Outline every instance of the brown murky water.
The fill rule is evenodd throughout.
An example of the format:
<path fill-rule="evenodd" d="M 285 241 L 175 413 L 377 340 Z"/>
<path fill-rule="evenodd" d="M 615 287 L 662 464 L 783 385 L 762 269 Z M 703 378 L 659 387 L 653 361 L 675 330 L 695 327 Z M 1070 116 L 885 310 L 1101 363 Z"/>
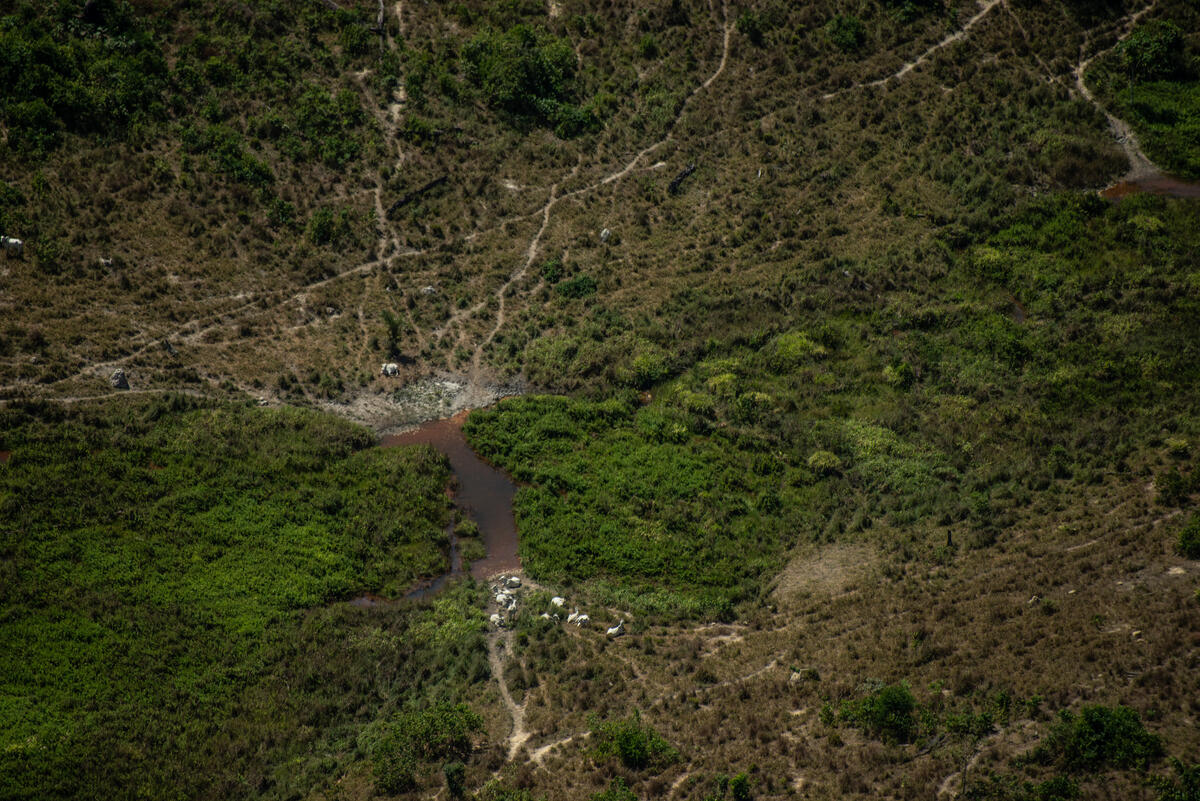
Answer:
<path fill-rule="evenodd" d="M 483 579 L 497 573 L 520 569 L 520 562 L 517 552 L 518 540 L 513 508 L 516 486 L 506 474 L 482 460 L 467 444 L 461 430 L 468 412 L 463 412 L 453 417 L 429 422 L 411 431 L 383 437 L 381 447 L 421 444 L 429 444 L 446 456 L 458 483 L 454 498 L 456 506 L 478 525 L 487 553 L 486 558 L 473 562 L 469 567 L 471 575 Z M 452 550 L 452 558 L 457 554 L 456 543 Z M 446 576 L 435 580 L 434 585 L 445 580 Z M 436 591 L 432 584 L 425 592 Z"/>
<path fill-rule="evenodd" d="M 1200 198 L 1200 182 L 1192 182 L 1166 175 L 1158 175 L 1129 181 L 1123 181 L 1101 191 L 1100 195 L 1107 199 L 1116 201 L 1134 194 L 1148 194 L 1181 198 Z"/>

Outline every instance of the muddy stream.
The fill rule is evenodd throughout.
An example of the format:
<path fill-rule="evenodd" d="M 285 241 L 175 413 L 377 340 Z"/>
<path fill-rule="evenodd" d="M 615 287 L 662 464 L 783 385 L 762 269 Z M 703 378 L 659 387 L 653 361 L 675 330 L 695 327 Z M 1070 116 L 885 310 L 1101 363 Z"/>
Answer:
<path fill-rule="evenodd" d="M 1121 181 L 1101 191 L 1100 195 L 1106 199 L 1117 201 L 1134 194 L 1147 194 L 1179 198 L 1200 198 L 1200 182 L 1192 182 L 1161 173 Z"/>
<path fill-rule="evenodd" d="M 422 444 L 430 445 L 447 457 L 456 482 L 453 498 L 459 512 L 477 523 L 487 554 L 485 558 L 472 562 L 468 567 L 470 574 L 479 580 L 499 573 L 519 570 L 521 565 L 517 552 L 518 540 L 513 508 L 516 486 L 506 474 L 481 459 L 466 442 L 461 429 L 469 411 L 464 411 L 452 417 L 426 422 L 412 430 L 383 437 L 379 446 L 386 448 Z M 460 550 L 452 526 L 449 531 L 451 564 L 449 572 L 422 583 L 405 594 L 404 598 L 415 599 L 426 597 L 439 591 L 449 579 L 464 572 Z M 367 607 L 387 602 L 385 598 L 367 594 L 353 599 L 350 604 Z"/>

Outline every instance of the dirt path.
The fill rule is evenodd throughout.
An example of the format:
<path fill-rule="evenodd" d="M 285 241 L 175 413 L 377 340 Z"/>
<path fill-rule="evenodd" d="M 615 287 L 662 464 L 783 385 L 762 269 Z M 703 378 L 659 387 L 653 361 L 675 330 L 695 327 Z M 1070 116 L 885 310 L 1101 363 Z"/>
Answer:
<path fill-rule="evenodd" d="M 505 676 L 501 651 L 511 653 L 512 639 L 512 631 L 502 628 L 491 633 L 488 638 L 488 658 L 491 671 L 497 682 L 502 700 L 513 721 L 512 729 L 507 739 L 508 753 L 507 759 L 511 762 L 530 737 L 530 733 L 525 726 L 525 715 L 526 703 L 517 704 L 510 693 Z"/>
<path fill-rule="evenodd" d="M 1153 0 L 1149 5 L 1137 12 L 1126 17 L 1123 23 L 1123 30 L 1113 45 L 1086 58 L 1082 58 L 1087 41 L 1081 45 L 1081 60 L 1073 71 L 1075 88 L 1079 95 L 1098 109 L 1106 118 L 1116 140 L 1125 153 L 1130 163 L 1130 171 L 1121 179 L 1127 181 L 1141 180 L 1161 176 L 1161 172 L 1144 153 L 1130 125 L 1113 115 L 1105 106 L 1096 99 L 1086 85 L 1084 78 L 1087 68 L 1098 58 L 1112 51 L 1131 33 L 1139 20 L 1156 7 L 1157 0 Z"/>
<path fill-rule="evenodd" d="M 834 92 L 823 95 L 823 99 L 830 100 L 839 95 L 859 88 L 880 86 L 896 79 L 902 78 L 941 49 L 964 38 L 972 28 L 997 6 L 1001 4 L 1003 0 L 985 0 L 982 4 L 981 9 L 960 28 L 929 48 L 917 58 L 904 64 L 899 70 L 884 77 L 870 81 L 856 84 Z"/>

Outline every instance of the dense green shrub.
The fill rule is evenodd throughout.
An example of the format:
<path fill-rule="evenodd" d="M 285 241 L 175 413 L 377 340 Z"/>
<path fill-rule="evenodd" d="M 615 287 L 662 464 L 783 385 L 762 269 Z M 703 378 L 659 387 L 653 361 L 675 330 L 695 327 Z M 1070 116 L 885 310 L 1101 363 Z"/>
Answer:
<path fill-rule="evenodd" d="M 1190 766 L 1178 758 L 1172 757 L 1170 761 L 1174 775 L 1173 777 L 1151 777 L 1150 784 L 1159 791 L 1158 801 L 1200 801 L 1200 763 L 1195 763 Z"/>
<path fill-rule="evenodd" d="M 1066 710 L 1062 711 L 1047 739 L 1034 753 L 1034 759 L 1045 764 L 1057 764 L 1070 771 L 1095 771 L 1110 767 L 1143 769 L 1163 752 L 1160 737 L 1146 731 L 1136 711 L 1124 706 L 1110 707 L 1094 705 L 1083 707 L 1078 716 Z"/>
<path fill-rule="evenodd" d="M 858 50 L 864 42 L 866 37 L 866 31 L 861 21 L 857 17 L 846 15 L 837 15 L 826 26 L 826 34 L 833 45 L 843 52 L 850 53 Z"/>
<path fill-rule="evenodd" d="M 597 282 L 591 276 L 581 275 L 558 283 L 555 287 L 555 291 L 564 298 L 577 299 L 587 297 L 596 293 L 597 289 Z"/>
<path fill-rule="evenodd" d="M 344 208 L 336 213 L 330 207 L 320 207 L 314 211 L 308 226 L 308 236 L 311 242 L 316 245 L 336 244 L 349 238 L 352 232 L 350 211 Z"/>
<path fill-rule="evenodd" d="M 80 22 L 68 4 L 50 4 L 34 13 L 31 6 L 24 6 L 23 13 L 0 17 L 0 109 L 0 119 L 6 124 L 8 145 L 19 152 L 38 154 L 58 146 L 61 131 L 112 133 L 122 131 L 138 118 L 161 114 L 161 98 L 166 87 L 167 67 L 161 49 L 139 25 L 128 5 L 121 3 L 97 3 L 91 20 Z"/>
<path fill-rule="evenodd" d="M 679 760 L 679 753 L 655 730 L 641 721 L 640 712 L 635 710 L 629 717 L 602 721 L 594 718 L 591 723 L 592 734 L 597 739 L 596 754 L 600 758 L 613 757 L 618 758 L 624 766 L 632 770 L 643 770 L 649 768 L 659 770 Z"/>
<path fill-rule="evenodd" d="M 451 798 L 461 798 L 465 795 L 466 767 L 462 761 L 453 761 L 443 765 L 442 770 L 445 779 L 447 790 Z"/>
<path fill-rule="evenodd" d="M 1169 78 L 1179 73 L 1182 68 L 1183 50 L 1183 31 L 1171 21 L 1154 20 L 1140 26 L 1126 39 L 1117 46 L 1124 69 L 1129 78 L 1134 81 L 1147 81 Z"/>
<path fill-rule="evenodd" d="M 741 13 L 738 17 L 736 23 L 737 30 L 744 35 L 756 46 L 761 46 L 764 41 L 764 34 L 762 21 L 758 15 L 748 10 Z"/>
<path fill-rule="evenodd" d="M 1200 560 L 1200 514 L 1196 514 L 1188 524 L 1179 532 L 1177 545 L 1179 553 L 1189 559 Z"/>
<path fill-rule="evenodd" d="M 469 80 L 481 90 L 490 104 L 514 115 L 538 121 L 554 128 L 558 136 L 569 137 L 597 128 L 599 121 L 588 112 L 573 104 L 576 57 L 569 42 L 521 23 L 504 32 L 490 31 L 477 34 L 461 49 L 464 72 Z"/>
<path fill-rule="evenodd" d="M 856 701 L 848 701 L 843 704 L 840 715 L 842 719 L 859 726 L 871 734 L 890 742 L 904 743 L 911 740 L 917 730 L 916 701 L 906 682 L 894 685 L 884 685 L 873 691 L 865 697 Z"/>
<path fill-rule="evenodd" d="M 332 680 L 327 674 L 385 677 L 388 689 L 405 692 L 424 681 L 419 674 L 379 663 L 419 659 L 439 681 L 470 683 L 487 677 L 479 611 L 472 614 L 460 593 L 446 592 L 430 611 L 396 609 L 386 631 L 363 632 L 342 601 L 363 590 L 399 595 L 418 578 L 445 571 L 446 462 L 430 448 L 379 450 L 370 431 L 311 411 L 202 405 L 187 396 L 167 396 L 154 402 L 116 401 L 109 408 L 65 412 L 52 406 L 0 409 L 3 447 L 20 455 L 0 471 L 0 547 L 13 570 L 0 588 L 7 615 L 0 624 L 0 695 L 7 699 L 39 698 L 37 706 L 0 702 L 0 798 L 136 797 L 130 788 L 154 785 L 156 794 L 191 798 L 220 785 L 222 797 L 238 795 L 229 779 L 260 768 L 306 737 L 308 747 L 325 734 L 297 721 L 291 704 L 265 700 L 286 697 L 340 726 L 374 714 L 384 693 Z M 245 752 L 217 733 L 234 731 L 263 745 Z M 402 652 L 388 644 L 412 630 Z"/>
<path fill-rule="evenodd" d="M 458 760 L 467 756 L 471 748 L 471 736 L 483 726 L 482 718 L 465 705 L 442 702 L 426 709 L 410 709 L 397 714 L 375 744 L 372 756 L 377 787 L 387 793 L 397 793 L 413 787 L 416 781 L 415 773 L 420 764 L 452 758 Z M 448 787 L 456 779 L 461 790 L 462 772 L 449 763 L 444 769 Z"/>

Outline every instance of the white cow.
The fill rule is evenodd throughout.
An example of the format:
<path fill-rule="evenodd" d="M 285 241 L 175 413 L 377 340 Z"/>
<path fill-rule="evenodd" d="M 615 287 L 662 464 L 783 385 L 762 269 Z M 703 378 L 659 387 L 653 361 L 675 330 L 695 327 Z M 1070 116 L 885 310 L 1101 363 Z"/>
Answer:
<path fill-rule="evenodd" d="M 381 375 L 391 377 L 397 376 L 399 371 L 398 363 L 384 363 L 381 367 Z"/>
<path fill-rule="evenodd" d="M 574 623 L 577 627 L 581 627 L 590 622 L 590 617 L 586 614 L 580 614 L 575 617 Z"/>
<path fill-rule="evenodd" d="M 13 237 L 4 236 L 0 238 L 0 244 L 3 248 L 7 257 L 16 255 L 17 259 L 23 257 L 23 241 Z"/>
<path fill-rule="evenodd" d="M 555 606 L 561 608 L 565 605 L 565 598 L 556 596 L 551 599 L 551 603 Z"/>
<path fill-rule="evenodd" d="M 607 636 L 612 637 L 618 637 L 625 634 L 624 624 L 624 620 L 621 620 L 617 626 L 608 628 L 606 632 Z"/>
<path fill-rule="evenodd" d="M 503 627 L 503 620 L 499 614 L 492 614 L 490 617 L 490 621 L 492 625 L 498 628 Z"/>

